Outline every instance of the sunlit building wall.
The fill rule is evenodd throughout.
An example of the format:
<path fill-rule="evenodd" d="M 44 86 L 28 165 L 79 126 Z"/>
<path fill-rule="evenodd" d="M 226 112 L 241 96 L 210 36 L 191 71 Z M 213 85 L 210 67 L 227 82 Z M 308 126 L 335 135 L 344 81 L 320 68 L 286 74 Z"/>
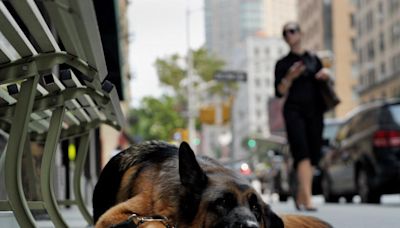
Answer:
<path fill-rule="evenodd" d="M 354 17 L 356 10 L 351 1 L 332 1 L 332 38 L 334 59 L 333 60 L 333 67 L 335 78 L 335 86 L 337 93 L 341 98 L 341 102 L 335 110 L 336 117 L 343 117 L 359 103 L 359 97 L 355 88 L 357 81 L 358 73 L 356 35 L 356 30 L 355 17 Z"/>
<path fill-rule="evenodd" d="M 297 21 L 298 16 L 298 12 L 297 8 L 298 0 L 264 0 L 264 22 L 263 29 L 267 37 L 275 36 L 280 38 L 282 35 L 282 28 L 284 24 L 290 21 Z"/>
<path fill-rule="evenodd" d="M 303 47 L 318 54 L 322 53 L 330 55 L 333 63 L 330 67 L 335 83 L 335 88 L 342 102 L 327 116 L 342 117 L 357 105 L 359 101 L 355 86 L 357 82 L 358 68 L 357 63 L 354 14 L 355 9 L 352 5 L 351 1 L 313 0 L 303 0 L 299 2 L 299 21 L 303 34 L 302 41 Z"/>

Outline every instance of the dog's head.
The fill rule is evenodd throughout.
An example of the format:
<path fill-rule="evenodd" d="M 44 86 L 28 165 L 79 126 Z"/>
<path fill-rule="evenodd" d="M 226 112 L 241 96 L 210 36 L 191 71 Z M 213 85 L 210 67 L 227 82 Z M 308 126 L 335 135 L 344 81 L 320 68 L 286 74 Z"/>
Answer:
<path fill-rule="evenodd" d="M 268 205 L 263 202 L 259 194 L 250 186 L 248 182 L 232 171 L 224 167 L 214 160 L 207 158 L 196 158 L 193 152 L 188 144 L 184 142 L 179 146 L 179 172 L 182 189 L 180 190 L 179 217 L 179 222 L 186 227 L 243 227 L 258 228 L 283 227 L 283 222 L 276 214 L 271 211 Z"/>

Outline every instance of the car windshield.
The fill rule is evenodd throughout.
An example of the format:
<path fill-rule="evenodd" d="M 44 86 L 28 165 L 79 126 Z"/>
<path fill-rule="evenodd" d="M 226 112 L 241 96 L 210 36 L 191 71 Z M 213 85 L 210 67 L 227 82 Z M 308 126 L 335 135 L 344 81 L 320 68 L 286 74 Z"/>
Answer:
<path fill-rule="evenodd" d="M 400 104 L 395 104 L 397 105 L 391 105 L 389 108 L 389 110 L 391 114 L 393 119 L 396 123 L 400 125 Z"/>

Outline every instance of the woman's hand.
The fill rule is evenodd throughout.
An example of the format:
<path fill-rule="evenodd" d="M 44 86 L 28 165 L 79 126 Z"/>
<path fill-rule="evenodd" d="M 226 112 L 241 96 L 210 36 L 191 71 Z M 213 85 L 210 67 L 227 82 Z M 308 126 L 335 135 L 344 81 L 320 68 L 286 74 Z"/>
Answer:
<path fill-rule="evenodd" d="M 297 61 L 289 68 L 288 73 L 284 76 L 286 77 L 282 78 L 281 82 L 278 86 L 278 90 L 280 94 L 285 95 L 291 86 L 293 81 L 294 80 L 300 76 L 301 74 L 306 68 L 303 62 L 301 61 Z"/>
<path fill-rule="evenodd" d="M 293 80 L 299 77 L 303 72 L 306 68 L 306 67 L 302 61 L 297 61 L 290 67 L 287 74 L 285 78 L 288 80 Z"/>
<path fill-rule="evenodd" d="M 326 68 L 322 68 L 315 76 L 317 80 L 322 80 L 326 81 L 330 79 L 330 71 Z"/>

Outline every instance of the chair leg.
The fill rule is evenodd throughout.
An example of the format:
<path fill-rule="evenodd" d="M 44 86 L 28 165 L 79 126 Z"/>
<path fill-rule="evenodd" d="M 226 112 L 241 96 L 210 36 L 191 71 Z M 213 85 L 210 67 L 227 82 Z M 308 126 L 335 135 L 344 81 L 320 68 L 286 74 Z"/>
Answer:
<path fill-rule="evenodd" d="M 64 227 L 66 228 L 68 227 L 66 223 L 62 217 L 58 207 L 56 199 L 54 195 L 53 184 L 53 172 L 54 156 L 56 152 L 62 126 L 63 117 L 65 112 L 65 107 L 63 106 L 54 110 L 50 121 L 49 129 L 47 134 L 42 163 L 41 168 L 41 185 L 43 200 L 47 211 L 52 221 L 56 227 L 60 228 Z"/>
<path fill-rule="evenodd" d="M 79 145 L 74 174 L 73 185 L 74 193 L 77 205 L 81 213 L 85 219 L 88 223 L 89 224 L 93 224 L 93 220 L 91 215 L 88 210 L 84 202 L 81 190 L 81 181 L 82 171 L 84 167 L 88 151 L 88 146 L 90 141 L 90 137 L 89 133 L 87 133 L 80 137 L 80 141 Z"/>
<path fill-rule="evenodd" d="M 6 191 L 7 191 L 9 202 L 14 212 L 14 214 L 18 222 L 21 227 L 35 227 L 35 221 L 30 211 L 22 188 L 21 167 L 22 156 L 28 132 L 28 126 L 36 92 L 36 87 L 40 76 L 35 76 L 28 79 L 21 84 L 20 92 L 18 95 L 18 101 L 15 107 L 13 121 L 10 132 L 8 144 L 5 157 L 5 162 L 4 166 Z"/>

